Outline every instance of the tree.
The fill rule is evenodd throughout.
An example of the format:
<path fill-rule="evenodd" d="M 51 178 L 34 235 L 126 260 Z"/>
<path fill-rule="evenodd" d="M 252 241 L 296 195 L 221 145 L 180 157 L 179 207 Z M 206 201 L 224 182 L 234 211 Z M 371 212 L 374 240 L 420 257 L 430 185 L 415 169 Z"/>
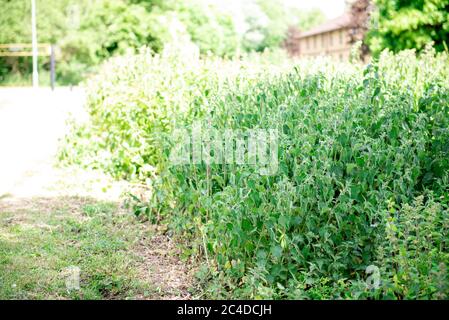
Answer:
<path fill-rule="evenodd" d="M 367 40 L 372 51 L 377 55 L 383 48 L 388 48 L 395 52 L 406 49 L 416 48 L 418 51 L 423 49 L 429 43 L 433 41 L 436 51 L 443 51 L 449 44 L 449 0 L 376 0 L 377 14 L 376 18 L 377 22 L 377 27 L 372 29 L 368 35 Z"/>
<path fill-rule="evenodd" d="M 266 26 L 263 31 L 264 35 L 264 39 L 261 44 L 261 49 L 275 47 L 279 47 L 282 42 L 285 38 L 288 27 L 291 21 L 291 18 L 288 14 L 288 9 L 282 0 L 258 0 L 257 2 L 261 9 L 268 19 Z"/>
<path fill-rule="evenodd" d="M 199 0 L 179 1 L 167 0 L 163 6 L 162 11 L 175 11 L 179 19 L 185 26 L 193 42 L 198 45 L 202 53 L 211 53 L 220 56 L 232 56 L 236 51 L 239 44 L 238 36 L 231 17 L 225 12 L 220 11 L 212 0 Z"/>
<path fill-rule="evenodd" d="M 287 35 L 285 40 L 284 43 L 284 47 L 290 56 L 293 57 L 298 56 L 300 53 L 300 35 L 301 33 L 299 29 L 295 26 L 290 26 L 287 31 Z"/>
<path fill-rule="evenodd" d="M 243 39 L 244 47 L 250 50 L 262 51 L 266 48 L 278 47 L 286 42 L 292 43 L 292 39 L 287 39 L 295 27 L 303 31 L 315 26 L 325 21 L 325 17 L 321 10 L 317 9 L 304 10 L 286 5 L 284 1 L 278 0 L 248 0 L 242 2 L 247 4 L 245 10 L 248 28 Z"/>
<path fill-rule="evenodd" d="M 317 8 L 312 8 L 314 9 L 304 10 L 297 10 L 292 12 L 292 15 L 294 15 L 297 21 L 295 21 L 295 25 L 297 25 L 300 30 L 305 31 L 314 27 L 324 22 L 325 22 L 326 18 L 324 14 L 321 10 Z"/>
<path fill-rule="evenodd" d="M 154 39 L 149 26 L 150 16 L 144 6 L 132 3 L 128 0 L 37 0 L 37 30 L 39 42 L 56 44 L 60 49 L 61 54 L 57 58 L 58 62 L 57 66 L 58 80 L 65 83 L 78 83 L 88 69 L 114 54 L 121 54 L 130 49 L 136 49 L 144 45 L 152 46 Z M 31 42 L 30 5 L 30 0 L 0 0 L 0 31 L 0 43 L 27 43 Z M 13 72 L 25 74 L 29 72 L 29 58 L 14 58 L 8 59 L 0 59 L 0 77 Z M 41 66 L 46 62 L 41 59 Z"/>
<path fill-rule="evenodd" d="M 373 10 L 373 5 L 371 0 L 356 0 L 351 3 L 350 10 L 350 22 L 349 26 L 351 30 L 349 34 L 349 41 L 352 45 L 358 42 L 361 42 L 360 57 L 363 61 L 369 53 L 369 49 L 368 45 L 365 40 L 367 34 L 370 28 L 371 14 Z"/>

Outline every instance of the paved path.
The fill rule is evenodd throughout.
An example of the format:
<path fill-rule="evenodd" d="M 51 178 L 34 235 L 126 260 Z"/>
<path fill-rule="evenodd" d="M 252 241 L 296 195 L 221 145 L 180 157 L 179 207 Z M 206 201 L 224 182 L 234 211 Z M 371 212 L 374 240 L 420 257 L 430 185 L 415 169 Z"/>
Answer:
<path fill-rule="evenodd" d="M 34 176 L 51 174 L 59 138 L 63 136 L 66 130 L 66 119 L 71 112 L 76 116 L 81 116 L 84 99 L 84 93 L 82 89 L 57 88 L 54 92 L 46 88 L 39 89 L 27 88 L 0 88 L 0 195 L 16 195 L 16 193 L 37 192 L 41 186 L 34 185 Z"/>

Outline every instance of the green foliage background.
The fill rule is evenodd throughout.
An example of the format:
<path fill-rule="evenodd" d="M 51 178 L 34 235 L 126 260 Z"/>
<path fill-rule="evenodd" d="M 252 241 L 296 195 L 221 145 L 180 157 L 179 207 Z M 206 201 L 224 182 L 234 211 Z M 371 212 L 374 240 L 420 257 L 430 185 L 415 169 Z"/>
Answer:
<path fill-rule="evenodd" d="M 288 24 L 298 24 L 305 27 L 321 22 L 323 18 L 322 14 L 316 11 L 306 12 L 289 12 L 281 0 L 249 0 L 241 1 L 233 0 L 232 6 L 226 6 L 227 2 L 219 2 L 211 0 L 166 1 L 152 0 L 46 0 L 37 0 L 37 25 L 39 42 L 56 44 L 60 48 L 57 58 L 58 81 L 63 84 L 76 84 L 87 76 L 95 71 L 95 67 L 106 58 L 128 52 L 134 52 L 142 46 L 150 47 L 156 53 L 160 52 L 167 43 L 179 41 L 179 37 L 188 38 L 197 45 L 202 54 L 210 54 L 222 57 L 230 57 L 246 51 L 262 51 L 267 48 L 278 47 L 284 38 Z M 30 13 L 30 0 L 0 0 L 0 43 L 29 43 L 31 38 Z M 31 67 L 30 58 L 0 58 L 0 82 L 20 81 L 20 75 L 29 76 Z M 42 70 L 49 70 L 49 60 L 41 57 L 40 66 Z"/>
<path fill-rule="evenodd" d="M 375 55 L 379 54 L 381 50 L 387 48 L 397 52 L 401 50 L 415 48 L 422 51 L 428 43 L 433 42 L 437 51 L 442 51 L 447 50 L 449 43 L 449 0 L 374 0 L 376 8 L 372 23 L 372 29 L 368 36 L 368 42 L 372 51 Z"/>

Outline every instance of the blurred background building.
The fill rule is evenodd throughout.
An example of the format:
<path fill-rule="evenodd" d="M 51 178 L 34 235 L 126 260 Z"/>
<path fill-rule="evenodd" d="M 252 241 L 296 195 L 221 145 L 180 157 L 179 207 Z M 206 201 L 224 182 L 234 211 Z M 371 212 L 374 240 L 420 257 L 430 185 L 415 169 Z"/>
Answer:
<path fill-rule="evenodd" d="M 341 61 L 345 61 L 349 59 L 351 48 L 349 33 L 350 33 L 350 25 L 351 19 L 349 14 L 345 13 L 339 17 L 330 20 L 307 31 L 302 32 L 298 35 L 299 45 L 299 57 L 314 57 L 323 55 L 337 59 Z"/>

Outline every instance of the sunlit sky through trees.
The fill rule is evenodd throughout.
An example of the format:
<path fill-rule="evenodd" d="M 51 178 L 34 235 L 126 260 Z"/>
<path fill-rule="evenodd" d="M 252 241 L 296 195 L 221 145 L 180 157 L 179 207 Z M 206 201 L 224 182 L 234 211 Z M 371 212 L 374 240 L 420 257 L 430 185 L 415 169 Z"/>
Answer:
<path fill-rule="evenodd" d="M 292 6 L 300 8 L 307 9 L 317 8 L 321 10 L 329 19 L 334 18 L 340 15 L 344 12 L 346 1 L 344 0 L 284 0 L 285 3 Z"/>
<path fill-rule="evenodd" d="M 280 0 L 288 6 L 290 6 L 302 9 L 313 9 L 317 8 L 321 10 L 325 14 L 328 19 L 334 18 L 340 15 L 344 12 L 347 0 Z M 245 2 L 250 2 L 253 0 L 215 0 L 218 4 L 227 7 L 237 7 L 241 6 Z"/>

